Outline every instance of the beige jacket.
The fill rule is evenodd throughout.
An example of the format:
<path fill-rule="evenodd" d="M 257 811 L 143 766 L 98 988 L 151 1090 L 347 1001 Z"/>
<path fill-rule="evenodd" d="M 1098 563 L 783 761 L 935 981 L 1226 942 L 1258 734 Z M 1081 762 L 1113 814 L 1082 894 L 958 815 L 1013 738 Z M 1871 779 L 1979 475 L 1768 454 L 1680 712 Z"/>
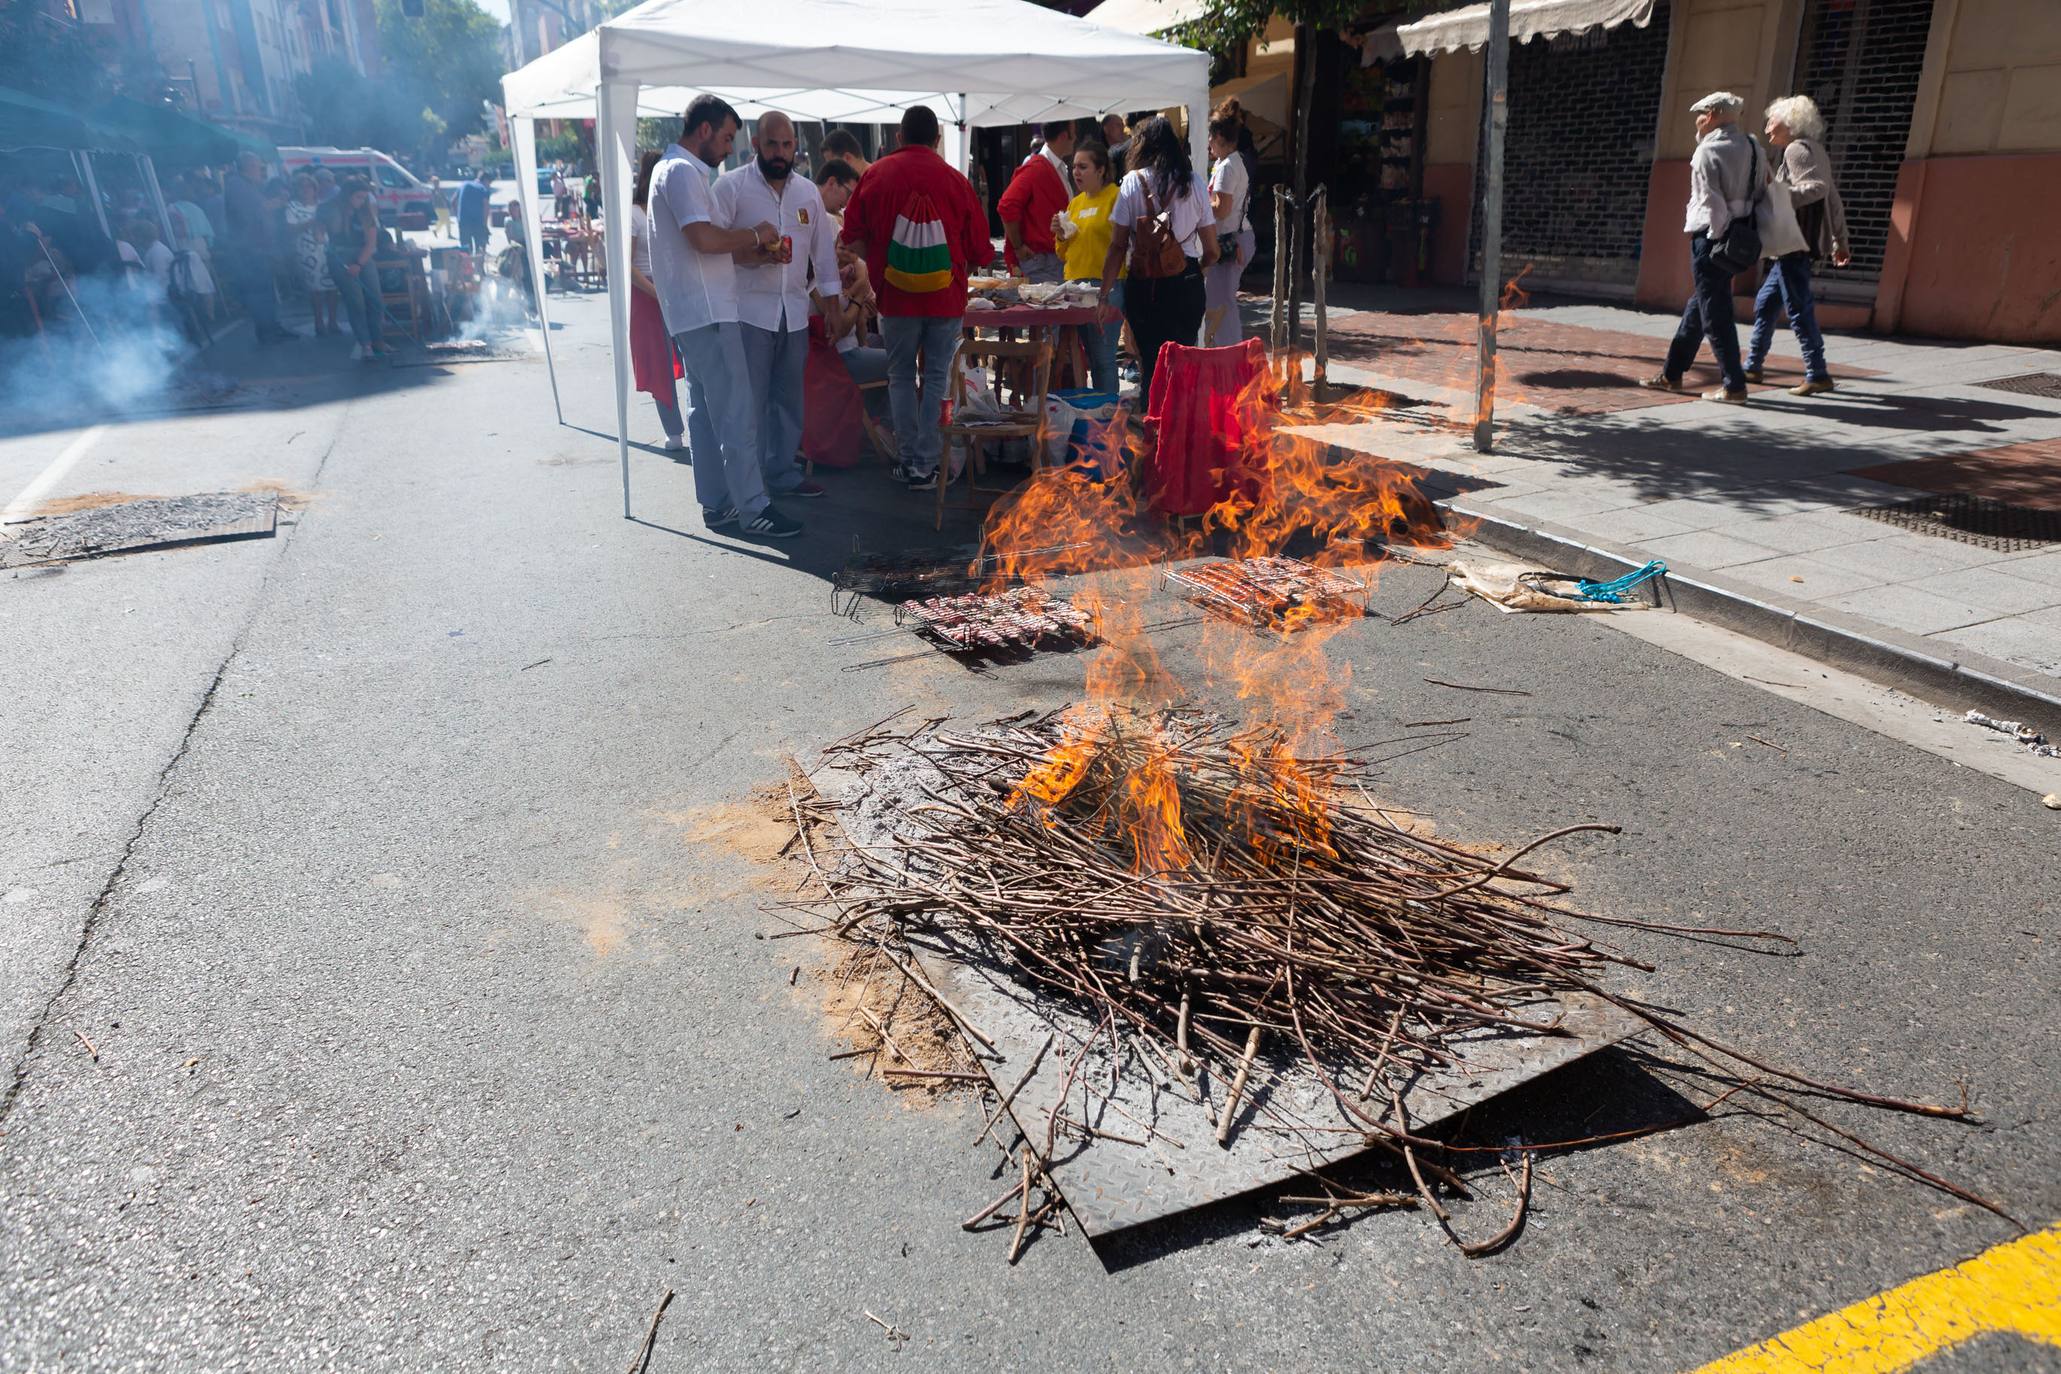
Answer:
<path fill-rule="evenodd" d="M 1784 151 L 1774 177 L 1788 189 L 1800 223 L 1817 222 L 1814 238 L 1807 228 L 1805 235 L 1814 258 L 1829 259 L 1851 247 L 1842 202 L 1832 178 L 1828 159 L 1820 146 L 1812 141 L 1798 138 L 1791 141 Z M 1807 208 L 1822 205 L 1822 214 L 1814 213 Z"/>

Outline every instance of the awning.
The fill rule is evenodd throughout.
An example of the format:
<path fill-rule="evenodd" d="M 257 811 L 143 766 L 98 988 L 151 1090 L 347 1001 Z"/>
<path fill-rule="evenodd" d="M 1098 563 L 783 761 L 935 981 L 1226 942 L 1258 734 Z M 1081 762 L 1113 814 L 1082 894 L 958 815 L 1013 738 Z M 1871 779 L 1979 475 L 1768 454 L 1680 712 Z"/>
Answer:
<path fill-rule="evenodd" d="M 1278 70 L 1258 75 L 1235 78 L 1212 88 L 1210 95 L 1211 108 L 1215 109 L 1229 99 L 1236 98 L 1250 119 L 1284 130 L 1289 124 L 1289 92 L 1286 72 Z"/>
<path fill-rule="evenodd" d="M 117 96 L 94 110 L 92 118 L 137 140 L 161 166 L 220 165 L 234 160 L 239 144 L 231 135 L 219 127 L 197 120 L 165 104 L 151 104 Z"/>
<path fill-rule="evenodd" d="M 46 148 L 134 154 L 142 150 L 141 145 L 126 134 L 59 105 L 10 88 L 0 87 L 0 149 Z"/>
<path fill-rule="evenodd" d="M 1211 8 L 1207 0 L 1106 0 L 1082 17 L 1101 27 L 1139 35 L 1154 35 L 1203 18 Z"/>
<path fill-rule="evenodd" d="M 1510 40 L 1515 43 L 1596 29 L 1610 29 L 1629 22 L 1642 29 L 1651 22 L 1656 0 L 1510 0 Z M 1397 33 L 1405 54 L 1428 55 L 1463 50 L 1478 51 L 1487 44 L 1489 33 L 1489 4 L 1480 3 L 1430 16 L 1398 27 Z"/>

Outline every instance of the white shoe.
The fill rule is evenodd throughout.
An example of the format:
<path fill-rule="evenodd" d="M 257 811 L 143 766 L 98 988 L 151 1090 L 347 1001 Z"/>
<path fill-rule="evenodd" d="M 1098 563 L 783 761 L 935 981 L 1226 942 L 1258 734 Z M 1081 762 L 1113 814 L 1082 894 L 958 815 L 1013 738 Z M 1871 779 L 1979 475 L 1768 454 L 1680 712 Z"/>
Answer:
<path fill-rule="evenodd" d="M 363 344 L 354 344 L 352 348 L 351 361 L 357 362 L 367 360 L 371 355 L 369 350 Z"/>
<path fill-rule="evenodd" d="M 686 449 L 687 443 L 683 436 L 666 436 L 663 446 L 666 451 L 680 451 Z"/>

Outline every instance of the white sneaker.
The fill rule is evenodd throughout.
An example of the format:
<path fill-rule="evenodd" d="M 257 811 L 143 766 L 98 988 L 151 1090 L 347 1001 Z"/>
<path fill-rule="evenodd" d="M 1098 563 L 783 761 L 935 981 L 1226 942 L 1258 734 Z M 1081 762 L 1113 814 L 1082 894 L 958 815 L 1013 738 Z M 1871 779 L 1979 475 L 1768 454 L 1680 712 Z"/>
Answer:
<path fill-rule="evenodd" d="M 351 361 L 363 361 L 372 356 L 369 349 L 361 344 L 353 344 L 351 355 Z"/>
<path fill-rule="evenodd" d="M 683 436 L 672 435 L 665 438 L 663 446 L 666 451 L 680 451 L 686 449 L 687 443 Z"/>

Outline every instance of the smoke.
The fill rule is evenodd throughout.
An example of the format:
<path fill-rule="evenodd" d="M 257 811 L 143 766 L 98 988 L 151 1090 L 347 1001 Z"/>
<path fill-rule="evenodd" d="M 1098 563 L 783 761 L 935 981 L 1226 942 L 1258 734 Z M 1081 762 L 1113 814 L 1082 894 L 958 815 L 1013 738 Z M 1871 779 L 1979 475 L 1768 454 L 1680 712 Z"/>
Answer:
<path fill-rule="evenodd" d="M 84 275 L 69 282 L 70 292 L 51 281 L 49 296 L 41 298 L 45 329 L 27 338 L 0 338 L 0 412 L 10 426 L 94 422 L 128 412 L 161 406 L 171 399 L 188 346 L 175 324 L 162 283 L 144 273 L 131 281 Z"/>

